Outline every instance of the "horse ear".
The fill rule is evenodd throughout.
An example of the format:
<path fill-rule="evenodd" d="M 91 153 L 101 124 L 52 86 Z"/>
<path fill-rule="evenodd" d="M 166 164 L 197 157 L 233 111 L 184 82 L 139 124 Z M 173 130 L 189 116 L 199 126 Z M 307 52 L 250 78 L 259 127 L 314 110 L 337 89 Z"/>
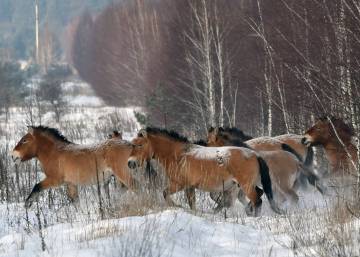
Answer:
<path fill-rule="evenodd" d="M 32 126 L 31 126 L 27 126 L 28 130 L 28 134 L 29 132 L 32 136 L 34 132 L 34 130 Z"/>
<path fill-rule="evenodd" d="M 147 138 L 147 133 L 145 129 L 141 129 L 143 130 L 140 130 L 138 134 L 139 134 L 139 136 L 146 138 Z"/>
<path fill-rule="evenodd" d="M 209 133 L 210 133 L 214 131 L 214 127 L 210 126 L 212 127 L 209 127 L 208 132 Z"/>

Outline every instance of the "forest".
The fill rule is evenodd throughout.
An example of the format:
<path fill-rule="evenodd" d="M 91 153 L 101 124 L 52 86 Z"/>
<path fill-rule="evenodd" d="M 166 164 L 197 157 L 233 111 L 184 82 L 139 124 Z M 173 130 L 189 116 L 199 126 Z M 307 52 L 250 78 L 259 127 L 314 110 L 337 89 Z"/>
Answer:
<path fill-rule="evenodd" d="M 74 30 L 70 59 L 79 74 L 108 104 L 120 106 L 132 104 L 144 106 L 148 109 L 148 122 L 161 124 L 166 127 L 177 128 L 183 124 L 192 124 L 192 129 L 201 133 L 209 126 L 221 125 L 238 126 L 254 135 L 272 135 L 289 132 L 303 132 L 303 128 L 317 117 L 329 114 L 341 117 L 352 124 L 358 132 L 359 116 L 359 89 L 358 82 L 359 60 L 359 39 L 360 3 L 354 0 L 324 1 L 311 0 L 293 1 L 258 1 L 235 0 L 225 1 L 151 1 L 136 0 L 111 5 L 95 17 L 89 13 L 83 14 Z"/>

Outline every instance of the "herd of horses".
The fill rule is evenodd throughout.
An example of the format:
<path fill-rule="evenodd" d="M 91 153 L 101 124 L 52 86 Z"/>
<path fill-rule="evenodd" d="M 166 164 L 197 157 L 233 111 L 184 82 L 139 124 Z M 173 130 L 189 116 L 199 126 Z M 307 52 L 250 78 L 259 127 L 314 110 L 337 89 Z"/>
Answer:
<path fill-rule="evenodd" d="M 340 119 L 329 117 L 317 119 L 315 124 L 302 135 L 287 134 L 274 137 L 266 137 L 252 138 L 236 128 L 209 128 L 206 140 L 191 141 L 175 132 L 164 129 L 148 127 L 140 130 L 135 138 L 130 142 L 123 140 L 120 133 L 115 131 L 105 140 L 93 145 L 81 145 L 70 142 L 56 129 L 42 126 L 29 126 L 27 134 L 22 137 L 13 150 L 12 157 L 15 162 L 23 162 L 35 158 L 39 160 L 46 178 L 35 185 L 25 202 L 25 207 L 29 208 L 40 192 L 46 189 L 63 185 L 67 185 L 67 194 L 70 200 L 75 201 L 78 197 L 78 186 L 106 181 L 113 175 L 131 191 L 138 192 L 142 185 L 133 174 L 137 168 L 152 169 L 150 162 L 155 159 L 161 168 L 149 173 L 164 172 L 167 179 L 167 186 L 162 192 L 167 205 L 176 206 L 170 195 L 184 190 L 190 208 L 195 210 L 195 189 L 210 192 L 210 196 L 217 204 L 215 211 L 232 206 L 237 198 L 244 204 L 247 215 L 256 216 L 261 214 L 262 197 L 264 193 L 273 211 L 279 214 L 285 213 L 278 204 L 287 200 L 295 202 L 299 199 L 297 191 L 300 186 L 309 183 L 315 187 L 322 193 L 326 193 L 326 188 L 313 168 L 313 146 L 322 146 L 329 162 L 331 175 L 353 176 L 357 175 L 358 151 L 353 129 Z"/>

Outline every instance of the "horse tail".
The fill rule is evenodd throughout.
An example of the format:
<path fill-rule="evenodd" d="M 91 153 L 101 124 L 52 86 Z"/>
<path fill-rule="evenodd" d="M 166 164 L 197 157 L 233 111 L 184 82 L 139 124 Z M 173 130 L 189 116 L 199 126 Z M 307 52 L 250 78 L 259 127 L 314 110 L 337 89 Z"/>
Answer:
<path fill-rule="evenodd" d="M 273 194 L 271 178 L 270 179 L 269 169 L 267 164 L 263 158 L 258 156 L 257 158 L 259 165 L 259 169 L 262 187 L 265 194 L 269 201 L 270 205 L 274 212 L 281 214 L 284 212 L 280 210 L 280 209 L 275 202 L 273 198 Z"/>
<path fill-rule="evenodd" d="M 319 178 L 314 172 L 313 170 L 304 164 L 300 163 L 299 164 L 301 169 L 300 170 L 301 174 L 307 178 L 310 184 L 317 188 L 320 193 L 323 194 L 324 194 L 326 190 L 324 186 L 320 183 Z"/>
<path fill-rule="evenodd" d="M 310 167 L 312 166 L 314 158 L 314 152 L 312 147 L 307 147 L 307 153 L 304 163 L 305 166 Z"/>
<path fill-rule="evenodd" d="M 289 152 L 296 156 L 297 159 L 301 162 L 303 162 L 303 160 L 299 153 L 298 153 L 290 146 L 288 144 L 282 143 L 281 146 L 282 150 Z"/>

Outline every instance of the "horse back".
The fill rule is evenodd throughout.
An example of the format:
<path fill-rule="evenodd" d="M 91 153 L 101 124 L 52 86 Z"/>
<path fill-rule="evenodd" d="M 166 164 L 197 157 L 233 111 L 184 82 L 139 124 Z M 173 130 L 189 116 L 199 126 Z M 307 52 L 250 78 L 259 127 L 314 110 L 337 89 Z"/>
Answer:
<path fill-rule="evenodd" d="M 266 137 L 268 136 L 264 137 L 260 137 L 256 138 L 246 141 L 247 144 L 252 148 L 257 151 L 271 151 L 280 150 L 282 142 L 280 140 L 270 137 Z"/>
<path fill-rule="evenodd" d="M 97 179 L 105 179 L 111 175 L 116 170 L 122 169 L 127 168 L 127 161 L 131 148 L 129 144 L 125 144 L 121 142 L 111 139 L 99 144 L 91 145 L 71 145 L 62 150 L 59 154 L 59 164 L 60 170 L 63 174 L 65 181 L 72 182 L 79 184 L 90 184 L 96 182 Z"/>
<path fill-rule="evenodd" d="M 276 136 L 275 138 L 279 140 L 283 143 L 288 145 L 298 153 L 301 157 L 304 162 L 305 162 L 308 151 L 308 147 L 305 146 L 301 141 L 303 137 L 302 135 L 288 134 L 283 134 L 285 135 Z"/>

